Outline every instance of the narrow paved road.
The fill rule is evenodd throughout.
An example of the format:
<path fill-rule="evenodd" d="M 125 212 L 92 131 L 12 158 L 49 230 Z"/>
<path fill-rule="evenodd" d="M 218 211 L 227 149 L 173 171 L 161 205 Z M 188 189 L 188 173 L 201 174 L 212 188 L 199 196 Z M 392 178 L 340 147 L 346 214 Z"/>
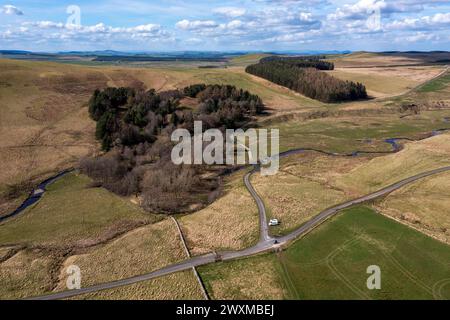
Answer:
<path fill-rule="evenodd" d="M 255 167 L 251 172 L 247 173 L 244 177 L 244 183 L 246 187 L 252 196 L 256 203 L 258 208 L 259 213 L 260 235 L 260 242 L 268 241 L 272 239 L 269 234 L 269 227 L 267 221 L 267 216 L 265 208 L 263 201 L 257 193 L 253 187 L 250 181 L 251 176 L 258 170 Z"/>
<path fill-rule="evenodd" d="M 285 243 L 293 240 L 303 235 L 330 217 L 335 215 L 344 209 L 348 208 L 357 204 L 360 204 L 368 201 L 373 200 L 391 193 L 394 191 L 414 182 L 433 175 L 445 172 L 450 171 L 450 166 L 448 166 L 421 173 L 400 181 L 396 183 L 370 194 L 344 203 L 325 210 L 315 217 L 293 232 L 283 237 L 279 238 L 279 243 Z"/>
<path fill-rule="evenodd" d="M 152 279 L 158 277 L 212 263 L 219 261 L 224 261 L 251 256 L 260 253 L 271 250 L 299 238 L 303 236 L 329 218 L 337 214 L 342 210 L 361 203 L 375 199 L 388 194 L 406 185 L 429 176 L 445 172 L 450 170 L 450 166 L 444 167 L 418 174 L 400 181 L 392 185 L 370 194 L 341 204 L 325 210 L 288 235 L 277 238 L 272 238 L 269 234 L 266 211 L 263 201 L 252 185 L 250 180 L 252 175 L 260 169 L 256 165 L 253 170 L 244 176 L 244 184 L 257 204 L 259 213 L 260 233 L 260 240 L 255 246 L 239 251 L 229 251 L 216 254 L 212 253 L 192 258 L 163 268 L 150 273 L 129 278 L 96 285 L 76 290 L 65 291 L 39 297 L 29 298 L 32 300 L 44 300 L 63 299 L 94 292 L 121 287 Z M 309 149 L 300 149 L 290 150 L 279 155 L 280 158 L 303 152 Z M 442 76 L 450 69 L 446 65 L 446 69 L 436 76 L 417 87 L 410 90 L 409 92 L 418 88 Z M 335 156 L 339 156 L 341 154 L 323 152 L 319 150 L 313 150 Z"/>
<path fill-rule="evenodd" d="M 357 204 L 372 200 L 388 194 L 406 185 L 427 177 L 444 172 L 450 171 L 450 166 L 448 166 L 421 173 L 407 178 L 373 193 L 341 204 L 326 210 L 322 212 L 293 232 L 285 236 L 278 238 L 270 238 L 267 228 L 261 227 L 261 239 L 255 246 L 239 251 L 230 251 L 217 254 L 212 253 L 192 258 L 163 268 L 150 273 L 129 278 L 96 285 L 76 290 L 65 291 L 43 296 L 31 298 L 33 300 L 43 300 L 64 299 L 80 295 L 129 285 L 159 277 L 173 273 L 216 262 L 220 260 L 226 261 L 250 256 L 267 251 L 272 250 L 282 245 L 292 241 L 306 234 L 327 219 L 335 215 L 342 210 Z M 267 226 L 266 219 L 266 212 L 261 199 L 256 192 L 250 182 L 250 176 L 258 170 L 254 169 L 244 177 L 244 181 L 250 192 L 258 205 L 260 217 L 260 221 Z"/>

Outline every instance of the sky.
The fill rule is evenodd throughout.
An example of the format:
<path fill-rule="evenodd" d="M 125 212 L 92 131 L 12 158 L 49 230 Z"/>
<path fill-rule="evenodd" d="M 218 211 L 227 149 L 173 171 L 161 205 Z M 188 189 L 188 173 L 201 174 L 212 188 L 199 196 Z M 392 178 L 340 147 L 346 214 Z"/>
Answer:
<path fill-rule="evenodd" d="M 0 49 L 11 49 L 52 52 L 73 50 L 168 51 L 281 51 L 340 50 L 365 51 L 450 50 L 450 0 L 234 0 L 191 0 L 187 1 L 173 0 L 148 1 L 140 0 L 70 0 L 38 1 L 34 0 L 0 1 Z"/>

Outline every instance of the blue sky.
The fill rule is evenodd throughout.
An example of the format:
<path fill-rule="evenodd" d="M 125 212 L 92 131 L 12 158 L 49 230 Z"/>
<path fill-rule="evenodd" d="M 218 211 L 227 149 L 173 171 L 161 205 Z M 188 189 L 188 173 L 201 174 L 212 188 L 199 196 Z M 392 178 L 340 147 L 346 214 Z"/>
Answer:
<path fill-rule="evenodd" d="M 194 0 L 186 1 L 172 0 L 152 1 L 134 0 L 124 1 L 120 0 L 38 1 L 32 0 L 0 1 L 0 49 L 18 49 L 39 51 L 90 50 L 163 51 L 196 50 L 294 50 L 298 51 L 315 50 L 359 50 L 376 51 L 399 50 L 450 50 L 450 0 L 259 0 L 217 1 Z"/>

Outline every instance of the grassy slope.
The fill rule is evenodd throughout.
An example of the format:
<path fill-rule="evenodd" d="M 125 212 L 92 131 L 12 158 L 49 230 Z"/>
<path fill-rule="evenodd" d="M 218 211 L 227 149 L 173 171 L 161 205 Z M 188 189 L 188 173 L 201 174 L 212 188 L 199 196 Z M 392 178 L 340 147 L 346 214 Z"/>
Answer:
<path fill-rule="evenodd" d="M 0 67 L 3 71 L 0 75 L 0 133 L 2 137 L 0 144 L 0 212 L 10 211 L 11 207 L 4 204 L 11 199 L 3 198 L 12 186 L 18 186 L 19 192 L 15 196 L 20 196 L 20 192 L 25 194 L 30 190 L 30 186 L 62 169 L 76 164 L 80 157 L 93 153 L 97 147 L 94 137 L 94 123 L 88 118 L 87 108 L 83 108 L 95 88 L 106 86 L 109 78 L 96 68 L 85 68 L 77 66 L 54 63 L 5 60 L 0 60 Z"/>
<path fill-rule="evenodd" d="M 264 200 L 269 217 L 274 217 L 281 220 L 281 225 L 272 229 L 273 234 L 284 234 L 296 228 L 324 209 L 375 191 L 406 178 L 435 168 L 439 168 L 450 164 L 449 156 L 450 152 L 449 146 L 450 134 L 447 133 L 420 141 L 406 144 L 404 149 L 397 153 L 376 157 L 338 157 L 322 155 L 312 152 L 306 152 L 291 156 L 281 161 L 280 171 L 276 176 L 261 177 L 256 175 L 253 180 L 255 187 Z M 417 214 L 423 224 L 415 224 L 422 230 L 432 229 L 441 236 L 448 237 L 445 194 L 446 183 L 441 184 L 438 189 L 434 183 L 421 184 L 424 188 L 417 199 L 408 203 L 417 205 L 413 211 L 413 206 L 404 204 L 400 206 L 403 192 L 398 191 L 400 195 L 393 208 L 409 208 L 410 211 L 392 214 L 397 217 L 424 209 Z M 407 192 L 406 198 L 414 198 L 414 194 Z M 384 205 L 385 210 L 389 213 L 389 206 Z M 443 181 L 436 176 L 437 181 Z M 420 202 L 423 206 L 417 206 Z"/>
<path fill-rule="evenodd" d="M 308 98 L 283 87 L 279 86 L 260 78 L 245 73 L 244 69 L 239 67 L 234 68 L 222 69 L 217 69 L 205 70 L 199 69 L 187 71 L 195 76 L 196 82 L 211 84 L 230 84 L 249 91 L 260 96 L 268 107 L 274 111 L 293 110 L 297 110 L 307 108 L 313 108 L 324 105 L 322 103 Z"/>
<path fill-rule="evenodd" d="M 253 200 L 243 184 L 243 178 L 244 172 L 238 172 L 232 176 L 226 181 L 224 193 L 221 197 L 208 207 L 198 212 L 181 217 L 179 221 L 186 237 L 187 243 L 192 254 L 199 254 L 216 250 L 230 249 L 235 250 L 242 249 L 256 243 L 258 239 L 258 212 Z"/>
<path fill-rule="evenodd" d="M 412 226 L 427 234 L 435 237 L 444 242 L 450 243 L 450 205 L 449 201 L 450 179 L 450 174 L 446 173 L 439 175 L 430 177 L 398 190 L 376 204 L 378 210 L 402 222 Z"/>
<path fill-rule="evenodd" d="M 202 300 L 203 296 L 197 281 L 191 270 L 187 270 L 152 280 L 132 285 L 110 290 L 101 291 L 76 297 L 76 299 L 99 300 Z"/>
<path fill-rule="evenodd" d="M 450 143 L 450 134 L 446 133 L 441 135 L 417 142 L 407 143 L 402 151 L 398 153 L 372 159 L 371 161 L 360 165 L 337 179 L 335 183 L 338 187 L 351 191 L 357 194 L 366 194 L 406 178 L 415 174 L 450 165 Z"/>
<path fill-rule="evenodd" d="M 445 118 L 450 116 L 450 111 L 445 110 L 443 111 L 434 111 L 424 112 L 417 116 L 408 117 L 401 119 L 399 115 L 361 116 L 317 119 L 315 120 L 303 121 L 294 119 L 289 121 L 271 124 L 269 128 L 280 129 L 280 151 L 283 151 L 295 148 L 314 148 L 330 152 L 339 152 L 350 153 L 357 150 L 364 151 L 391 151 L 391 147 L 383 141 L 388 138 L 403 137 L 415 138 L 430 134 L 433 130 L 445 128 L 450 128 L 450 123 L 444 121 Z"/>
<path fill-rule="evenodd" d="M 363 83 L 368 90 L 369 95 L 378 98 L 401 94 L 432 78 L 445 68 L 442 66 L 408 66 L 408 64 L 417 64 L 426 63 L 426 58 L 412 55 L 406 56 L 381 54 L 362 52 L 358 52 L 351 54 L 332 57 L 329 59 L 335 63 L 336 69 L 329 73 L 343 80 L 355 81 Z M 434 90 L 433 85 L 427 85 L 424 89 Z M 433 60 L 430 55 L 429 59 Z"/>
<path fill-rule="evenodd" d="M 54 265 L 51 257 L 45 255 L 35 251 L 36 250 L 22 250 L 6 261 L 0 264 L 0 299 L 17 299 L 39 295 L 47 291 L 52 289 L 52 280 L 51 275 Z"/>
<path fill-rule="evenodd" d="M 343 150 L 351 147 L 353 149 L 356 143 L 355 141 L 361 137 L 365 138 L 373 134 L 380 138 L 391 137 L 395 134 L 417 134 L 430 129 L 435 129 L 437 125 L 441 124 L 442 115 L 448 116 L 443 112 L 436 113 L 431 119 L 424 119 L 420 116 L 412 122 L 408 121 L 406 126 L 401 125 L 396 119 L 394 120 L 383 117 L 369 120 L 365 122 L 361 119 L 352 119 L 341 122 L 338 121 L 338 125 L 333 127 L 333 121 L 320 123 L 316 127 L 312 126 L 308 129 L 308 123 L 305 127 L 307 132 L 303 132 L 303 124 L 300 126 L 298 122 L 289 123 L 293 127 L 288 129 L 285 137 L 289 137 L 288 142 L 292 145 L 304 146 L 304 141 L 313 141 L 313 146 L 323 146 L 328 147 L 333 150 Z M 127 70 L 124 73 L 121 69 L 115 68 L 108 69 L 108 84 L 113 85 L 126 85 L 127 81 L 134 79 L 142 80 L 145 84 L 150 84 L 154 87 L 163 88 L 169 88 L 190 83 L 198 82 L 204 78 L 207 83 L 220 82 L 234 84 L 252 90 L 252 88 L 265 96 L 273 106 L 277 106 L 277 101 L 281 101 L 280 105 L 297 106 L 301 105 L 305 98 L 296 96 L 291 93 L 255 80 L 247 76 L 242 76 L 242 70 L 230 68 L 229 70 L 199 70 L 195 69 L 182 71 L 169 68 L 162 70 Z M 27 226 L 18 224 L 18 232 L 23 232 L 21 236 L 6 232 L 6 238 L 8 242 L 12 239 L 22 241 L 24 230 L 30 233 L 30 237 L 25 237 L 25 240 L 51 241 L 52 236 L 44 234 L 40 235 L 35 231 L 21 228 Z M 200 223 L 196 222 L 192 223 L 199 229 L 194 231 L 200 234 L 197 230 L 204 230 L 198 227 L 209 220 L 211 212 L 200 218 Z M 77 220 L 74 227 L 81 228 L 74 233 L 73 240 L 79 240 L 78 235 L 82 233 L 82 220 Z M 33 160 L 35 164 L 47 164 L 46 159 L 35 153 Z M 215 228 L 218 239 L 220 238 L 224 228 L 217 224 Z M 54 139 L 53 133 L 55 132 L 51 131 L 44 134 L 44 141 L 49 141 L 46 139 Z M 52 211 L 58 212 L 60 207 L 59 202 L 55 201 L 52 205 Z M 61 128 L 72 122 L 68 117 L 64 121 L 60 122 Z M 217 215 L 223 213 L 221 205 L 212 211 Z M 56 232 L 55 239 L 61 239 L 64 235 L 60 232 Z M 234 231 L 237 235 L 240 231 L 240 226 L 237 224 Z M 18 158 L 11 157 L 8 161 L 13 164 Z M 111 212 L 108 211 L 95 219 L 107 216 Z M 36 225 L 40 225 L 42 219 L 35 218 Z M 28 173 L 30 167 L 24 167 L 21 171 Z M 253 202 L 245 207 L 254 209 Z M 125 74 L 132 74 L 133 78 L 125 78 Z M 89 231 L 96 233 L 101 231 L 93 229 Z M 389 146 L 383 144 L 383 148 L 389 149 Z M 241 189 L 239 194 L 244 194 L 245 190 Z M 388 123 L 387 128 L 383 128 L 385 123 Z M 42 92 L 36 92 L 37 95 L 42 95 Z M 363 128 L 368 125 L 369 131 Z M 237 214 L 242 209 L 236 209 Z M 353 126 L 348 130 L 347 125 Z M 5 138 L 3 141 L 12 141 Z M 292 131 L 296 135 L 290 135 Z M 376 148 L 381 147 L 381 145 L 377 145 Z M 82 205 L 88 207 L 87 203 Z M 202 239 L 201 235 L 197 240 Z M 374 121 L 372 126 L 370 121 Z M 362 126 L 357 125 L 361 122 Z M 1 231 L 2 226 L 0 226 L 0 235 Z M 223 246 L 220 243 L 218 247 Z M 329 125 L 332 127 L 328 130 Z M 80 133 L 82 130 L 77 129 Z M 18 125 L 16 129 L 20 129 Z M 322 133 L 326 130 L 326 134 Z M 334 138 L 335 134 L 338 138 Z M 230 223 L 234 223 L 233 219 Z"/>
<path fill-rule="evenodd" d="M 391 56 L 387 55 L 368 52 L 355 52 L 350 54 L 335 56 L 331 57 L 331 61 L 335 63 L 336 67 L 362 67 L 366 66 L 368 67 L 377 66 L 400 65 L 408 65 L 412 64 L 423 63 L 423 60 L 412 57 L 407 57 Z"/>
<path fill-rule="evenodd" d="M 261 59 L 265 57 L 270 56 L 269 54 L 246 54 L 248 55 L 244 55 L 237 57 L 235 57 L 230 60 L 230 65 L 235 66 L 244 66 L 244 67 L 249 65 L 258 63 Z"/>
<path fill-rule="evenodd" d="M 280 225 L 270 229 L 273 235 L 279 236 L 287 233 L 309 220 L 318 213 L 335 204 L 340 203 L 348 198 L 343 191 L 332 189 L 325 184 L 295 175 L 283 170 L 283 171 L 274 176 L 268 176 L 264 177 L 259 175 L 253 178 L 253 183 L 258 193 L 264 201 L 267 211 L 268 218 L 277 218 L 281 223 Z"/>
<path fill-rule="evenodd" d="M 26 195 L 32 185 L 62 169 L 77 164 L 80 157 L 94 153 L 99 149 L 94 137 L 94 122 L 89 119 L 86 104 L 94 89 L 106 86 L 127 86 L 139 84 L 149 88 L 160 90 L 180 88 L 190 84 L 202 82 L 211 83 L 224 83 L 238 86 L 261 96 L 270 109 L 276 110 L 297 109 L 317 106 L 315 102 L 289 91 L 245 74 L 242 68 L 214 69 L 200 69 L 192 67 L 139 68 L 108 66 L 85 66 L 58 63 L 5 60 L 0 61 L 0 130 L 1 138 L 0 147 L 0 214 L 11 210 L 19 202 L 10 203 L 15 198 Z M 17 194 L 7 196 L 14 186 L 19 186 Z"/>
<path fill-rule="evenodd" d="M 127 233 L 113 241 L 101 246 L 94 248 L 87 253 L 71 256 L 64 263 L 60 275 L 60 281 L 56 290 L 64 290 L 66 275 L 65 271 L 68 266 L 75 265 L 79 266 L 82 271 L 83 281 L 83 285 L 87 286 L 105 282 L 117 280 L 150 272 L 159 269 L 163 267 L 186 259 L 187 257 L 181 242 L 176 225 L 171 219 L 167 219 L 160 222 L 133 230 Z M 198 284 L 193 277 L 186 277 L 184 285 L 195 288 Z M 151 293 L 151 286 L 148 287 Z"/>
<path fill-rule="evenodd" d="M 31 243 L 35 245 L 44 243 L 61 244 L 67 245 L 82 240 L 87 241 L 102 238 L 117 231 L 125 229 L 134 223 L 157 221 L 157 216 L 145 214 L 140 208 L 102 188 L 91 189 L 86 187 L 90 183 L 90 179 L 82 175 L 72 173 L 57 181 L 48 187 L 48 191 L 39 202 L 18 216 L 6 221 L 0 225 L 0 244 L 17 243 Z"/>
<path fill-rule="evenodd" d="M 177 228 L 172 220 L 168 219 L 155 223 L 161 217 L 147 214 L 127 200 L 116 196 L 103 189 L 88 189 L 87 184 L 91 181 L 87 177 L 72 173 L 51 185 L 41 201 L 20 215 L 0 225 L 0 245 L 11 244 L 29 245 L 37 249 L 23 248 L 0 264 L 0 281 L 3 285 L 0 291 L 0 298 L 21 298 L 41 294 L 55 290 L 64 290 L 66 277 L 65 268 L 73 263 L 81 267 L 82 273 L 82 285 L 86 286 L 133 276 L 151 271 L 187 258 L 180 240 Z M 124 288 L 86 296 L 81 298 L 112 299 L 120 298 L 133 299 L 196 299 L 202 297 L 195 277 L 187 272 Z M 59 247 L 65 248 L 73 246 L 76 254 L 68 257 L 60 255 L 66 251 L 58 251 Z M 6 256 L 12 248 L 2 247 L 1 256 Z M 142 223 L 149 224 L 137 228 Z"/>
<path fill-rule="evenodd" d="M 449 87 L 450 83 L 450 72 L 448 72 L 442 77 L 440 77 L 432 81 L 421 87 L 418 91 L 422 93 L 425 93 L 439 91 L 444 90 Z"/>
<path fill-rule="evenodd" d="M 450 298 L 450 247 L 439 242 L 403 225 L 384 217 L 365 207 L 357 207 L 348 210 L 319 227 L 304 238 L 294 243 L 278 256 L 273 254 L 200 268 L 200 272 L 214 298 L 223 298 L 220 288 L 228 288 L 230 282 L 238 285 L 229 289 L 233 294 L 232 298 L 256 298 L 255 292 L 275 299 L 280 297 L 270 293 L 283 291 L 286 299 L 417 299 Z M 381 269 L 381 290 L 368 290 L 366 286 L 368 275 L 366 271 L 369 265 L 378 265 Z M 264 286 L 259 285 L 260 278 L 268 279 Z M 263 264 L 271 272 L 264 271 Z M 255 264 L 260 267 L 254 269 Z"/>
<path fill-rule="evenodd" d="M 275 256 L 267 254 L 251 258 L 233 261 L 206 266 L 199 267 L 198 270 L 206 287 L 208 293 L 212 299 L 227 299 L 231 300 L 236 299 L 282 299 L 287 293 L 286 289 L 281 285 L 281 279 L 277 273 L 278 263 Z"/>
<path fill-rule="evenodd" d="M 399 94 L 408 90 L 412 88 L 418 84 L 418 82 L 390 75 L 367 74 L 352 72 L 352 69 L 342 69 L 328 72 L 333 76 L 338 78 L 342 80 L 353 81 L 359 82 L 364 84 L 368 91 L 369 95 L 376 97 L 387 95 L 392 95 Z"/>
<path fill-rule="evenodd" d="M 357 166 L 368 161 L 370 157 L 335 157 L 309 151 L 283 158 L 280 163 L 280 171 L 277 175 L 264 177 L 256 174 L 253 179 L 253 184 L 264 201 L 269 218 L 277 218 L 282 222 L 279 226 L 270 228 L 273 235 L 283 235 L 298 227 L 325 209 L 355 197 L 356 196 L 335 186 L 335 180 Z"/>
<path fill-rule="evenodd" d="M 149 272 L 187 258 L 179 236 L 178 231 L 172 220 L 168 219 L 161 222 L 136 229 L 127 233 L 113 241 L 90 249 L 81 254 L 70 256 L 61 265 L 55 262 L 54 257 L 44 251 L 29 249 L 22 250 L 4 262 L 0 264 L 0 280 L 3 284 L 0 289 L 0 298 L 21 298 L 44 294 L 53 291 L 66 290 L 66 267 L 74 264 L 80 267 L 83 287 L 99 283 L 111 281 Z M 134 285 L 107 291 L 81 296 L 80 299 L 202 299 L 202 294 L 198 283 L 191 270 L 184 272 Z"/>

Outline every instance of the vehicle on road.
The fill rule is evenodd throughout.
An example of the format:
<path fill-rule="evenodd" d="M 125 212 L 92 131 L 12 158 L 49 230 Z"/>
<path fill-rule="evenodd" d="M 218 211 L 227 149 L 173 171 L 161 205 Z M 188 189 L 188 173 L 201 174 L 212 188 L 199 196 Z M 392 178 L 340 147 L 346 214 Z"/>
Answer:
<path fill-rule="evenodd" d="M 278 219 L 271 219 L 269 222 L 269 226 L 278 226 L 280 223 Z"/>

